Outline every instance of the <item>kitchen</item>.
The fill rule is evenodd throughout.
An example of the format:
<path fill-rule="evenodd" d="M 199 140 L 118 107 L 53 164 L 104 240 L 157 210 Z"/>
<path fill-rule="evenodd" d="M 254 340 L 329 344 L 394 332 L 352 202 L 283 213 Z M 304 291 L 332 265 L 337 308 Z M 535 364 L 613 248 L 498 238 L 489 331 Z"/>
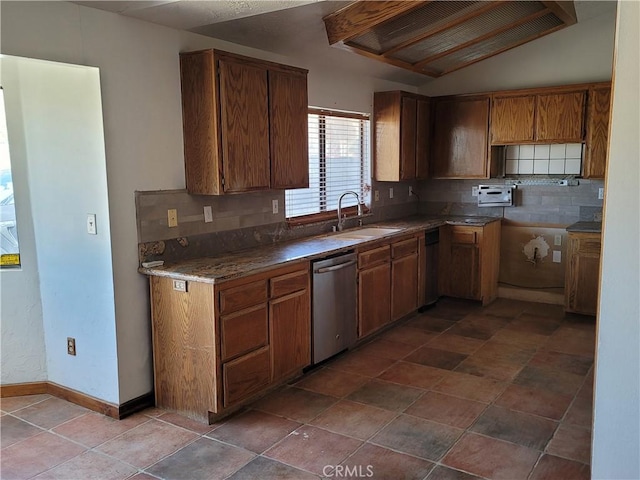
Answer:
<path fill-rule="evenodd" d="M 135 212 L 132 207 L 132 192 L 184 188 L 184 174 L 182 165 L 174 160 L 182 157 L 179 81 L 176 71 L 178 50 L 192 50 L 209 46 L 202 37 L 186 39 L 183 34 L 120 18 L 116 16 L 68 4 L 37 6 L 41 9 L 37 15 L 29 5 L 19 6 L 14 4 L 2 9 L 7 19 L 13 8 L 14 25 L 3 25 L 3 51 L 13 54 L 100 65 L 105 83 L 102 89 L 109 100 L 104 102 L 106 123 L 105 132 L 110 161 L 107 168 L 108 177 L 112 179 L 109 186 L 109 203 L 111 215 L 117 215 L 112 221 L 112 237 L 114 242 L 114 280 L 118 319 L 119 386 L 116 395 L 69 382 L 69 386 L 115 403 L 123 403 L 150 391 L 150 357 L 148 348 L 144 347 L 148 337 L 148 313 L 146 302 L 140 301 L 148 296 L 146 282 L 130 266 L 138 264 L 137 237 L 135 230 Z M 370 91 L 405 89 L 404 85 L 382 82 L 372 78 L 319 71 L 310 78 L 310 104 L 370 112 Z M 25 18 L 34 21 L 45 11 L 50 20 L 70 18 L 82 11 L 84 21 L 95 22 L 95 35 L 104 35 L 110 27 L 118 31 L 123 27 L 133 39 L 144 34 L 144 46 L 130 52 L 131 57 L 111 55 L 96 44 L 83 44 L 94 57 L 84 61 L 80 42 L 75 42 L 70 32 L 61 44 L 53 40 L 62 29 L 55 26 L 27 27 L 15 19 Z M 505 74 L 494 80 L 485 75 L 475 75 L 476 91 L 491 91 L 500 88 L 511 88 Z M 549 64 L 545 68 L 557 71 L 557 80 L 553 84 L 578 83 L 588 79 L 588 74 L 576 73 Z M 390 184 L 381 189 L 383 210 L 398 211 L 403 203 L 416 204 L 415 200 L 396 196 L 392 199 L 385 195 Z M 593 56 L 599 51 L 598 32 L 608 38 L 613 30 L 598 29 L 600 22 L 593 22 L 585 27 L 590 33 L 580 41 L 592 38 L 595 43 L 589 50 Z M 453 88 L 464 80 L 461 74 L 437 83 L 433 88 L 442 92 L 422 92 L 428 95 L 443 93 L 445 87 Z M 129 51 L 128 38 L 116 39 L 109 35 L 105 44 L 119 40 L 124 43 L 112 45 L 113 51 Z M 158 63 L 153 65 L 135 60 L 138 55 L 148 55 L 152 52 Z M 513 65 L 512 78 L 522 70 L 522 62 L 513 55 L 509 58 Z M 309 61 L 299 62 L 271 55 L 271 60 L 307 67 Z M 150 124 L 146 106 L 152 104 L 165 114 L 156 115 Z M 153 78 L 159 67 L 163 70 L 162 80 Z M 154 98 L 159 95 L 167 99 L 166 103 L 158 104 Z M 139 165 L 140 158 L 145 158 L 145 166 L 132 169 L 131 165 Z M 331 88 L 331 85 L 353 85 L 355 88 Z M 582 62 L 582 71 L 591 69 L 590 62 Z M 135 95 L 118 95 L 134 88 Z M 31 34 L 23 35 L 12 32 L 14 28 Z M 234 48 L 251 56 L 253 51 Z M 611 56 L 611 42 L 607 53 Z"/>

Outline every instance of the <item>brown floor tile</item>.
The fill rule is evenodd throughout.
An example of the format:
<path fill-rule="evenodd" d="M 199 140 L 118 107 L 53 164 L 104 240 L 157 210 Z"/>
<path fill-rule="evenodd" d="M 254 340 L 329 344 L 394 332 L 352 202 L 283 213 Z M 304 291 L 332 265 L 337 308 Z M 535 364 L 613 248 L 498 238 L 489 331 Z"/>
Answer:
<path fill-rule="evenodd" d="M 139 414 L 133 415 L 122 420 L 117 420 L 94 412 L 90 412 L 80 417 L 76 418 L 53 429 L 54 432 L 67 438 L 91 448 L 101 444 L 143 423 L 150 421 L 149 417 Z"/>
<path fill-rule="evenodd" d="M 160 461 L 147 470 L 150 474 L 167 479 L 195 479 L 222 480 L 241 468 L 254 458 L 254 455 L 242 449 L 234 447 L 203 437 L 188 445 Z"/>
<path fill-rule="evenodd" d="M 563 320 L 563 326 L 567 328 L 577 329 L 589 332 L 595 332 L 596 320 L 595 316 L 577 314 L 569 313 L 565 313 Z"/>
<path fill-rule="evenodd" d="M 468 374 L 455 372 L 450 372 L 442 381 L 432 388 L 432 390 L 468 399 L 486 403 L 491 402 L 503 392 L 507 384 L 490 378 L 486 378 Z"/>
<path fill-rule="evenodd" d="M 513 381 L 512 383 L 536 389 L 545 390 L 564 395 L 573 395 L 578 391 L 585 377 L 557 370 L 539 367 L 525 366 L 522 370 Z"/>
<path fill-rule="evenodd" d="M 453 445 L 463 432 L 463 430 L 406 415 L 401 415 L 388 425 L 380 432 L 373 437 L 369 442 L 426 459 L 436 461 Z"/>
<path fill-rule="evenodd" d="M 578 375 L 586 375 L 593 364 L 593 359 L 589 357 L 586 357 L 551 351 L 541 351 L 534 356 L 528 364 L 532 366 L 551 368 Z"/>
<path fill-rule="evenodd" d="M 315 392 L 340 398 L 350 394 L 371 379 L 361 375 L 328 368 L 323 368 L 305 376 L 295 384 L 296 387 Z"/>
<path fill-rule="evenodd" d="M 425 389 L 428 389 L 441 380 L 448 374 L 448 371 L 440 369 L 412 363 L 400 361 L 392 366 L 378 377 L 383 380 L 395 383 L 412 386 Z"/>
<path fill-rule="evenodd" d="M 481 480 L 480 477 L 456 470 L 443 466 L 438 465 L 433 470 L 428 476 L 425 480 Z"/>
<path fill-rule="evenodd" d="M 448 370 L 452 370 L 462 362 L 467 356 L 463 354 L 441 350 L 427 346 L 425 346 L 417 350 L 405 358 L 405 361 L 433 367 Z"/>
<path fill-rule="evenodd" d="M 353 437 L 362 440 L 366 440 L 378 431 L 395 417 L 395 413 L 367 405 L 365 405 L 347 400 L 342 400 L 325 411 L 310 423 L 318 427 L 337 433 Z"/>
<path fill-rule="evenodd" d="M 256 479 L 265 480 L 308 480 L 319 479 L 316 475 L 295 468 L 265 457 L 257 457 L 227 479 L 229 480 L 252 480 Z"/>
<path fill-rule="evenodd" d="M 495 401 L 495 405 L 502 406 L 514 410 L 537 415 L 556 420 L 560 420 L 564 415 L 572 400 L 571 395 L 563 395 L 545 390 L 535 389 L 513 384 L 508 386 L 501 396 Z"/>
<path fill-rule="evenodd" d="M 50 429 L 72 419 L 83 415 L 89 412 L 89 410 L 57 398 L 52 397 L 43 401 L 21 409 L 13 413 L 16 416 L 45 429 Z"/>
<path fill-rule="evenodd" d="M 485 342 L 484 340 L 475 339 L 475 338 L 460 336 L 446 332 L 434 338 L 427 344 L 428 346 L 442 350 L 454 352 L 467 355 L 471 354 L 478 350 Z"/>
<path fill-rule="evenodd" d="M 593 403 L 591 397 L 581 397 L 577 396 L 568 411 L 563 421 L 564 424 L 582 426 L 591 429 L 592 427 L 593 411 Z"/>
<path fill-rule="evenodd" d="M 524 347 L 533 347 L 537 348 L 547 342 L 550 337 L 532 333 L 510 330 L 505 328 L 496 332 L 493 336 L 491 340 L 517 345 Z"/>
<path fill-rule="evenodd" d="M 167 413 L 167 410 L 161 409 L 163 408 L 153 407 L 149 407 L 140 412 L 142 414 L 151 418 L 155 418 Z"/>
<path fill-rule="evenodd" d="M 416 346 L 404 343 L 381 339 L 367 344 L 360 348 L 358 350 L 368 355 L 370 355 L 385 358 L 392 360 L 400 360 L 417 348 Z"/>
<path fill-rule="evenodd" d="M 567 425 L 561 425 L 558 429 L 546 448 L 546 452 L 550 454 L 580 462 L 586 464 L 590 464 L 591 446 L 591 434 L 590 430 L 579 426 Z"/>
<path fill-rule="evenodd" d="M 357 402 L 363 403 L 395 412 L 399 412 L 405 409 L 419 397 L 424 391 L 414 388 L 374 379 L 347 397 L 347 399 Z"/>
<path fill-rule="evenodd" d="M 470 430 L 484 435 L 518 444 L 527 447 L 533 448 L 537 450 L 543 450 L 545 446 L 556 430 L 558 423 L 553 421 L 536 416 L 520 412 L 516 412 L 502 407 L 490 406 L 478 419 Z"/>
<path fill-rule="evenodd" d="M 139 468 L 144 468 L 171 454 L 197 438 L 196 434 L 163 422 L 152 420 L 130 430 L 119 436 L 97 447 L 98 450 Z"/>
<path fill-rule="evenodd" d="M 528 480 L 587 480 L 591 479 L 589 466 L 584 464 L 550 455 L 543 455 Z"/>
<path fill-rule="evenodd" d="M 255 410 L 252 410 L 233 417 L 210 433 L 209 432 L 208 437 L 214 438 L 246 449 L 256 453 L 261 453 L 285 437 L 291 432 L 300 426 L 300 423 L 291 421 L 287 419 Z"/>
<path fill-rule="evenodd" d="M 341 476 L 341 478 L 369 478 L 383 480 L 422 480 L 434 465 L 431 462 L 413 457 L 370 444 L 364 444 L 356 453 L 343 463 L 344 467 L 349 467 L 354 474 Z"/>
<path fill-rule="evenodd" d="M 511 330 L 547 336 L 552 335 L 560 326 L 560 319 L 550 318 L 545 316 L 535 315 L 527 313 L 523 313 L 508 324 L 505 328 Z"/>
<path fill-rule="evenodd" d="M 483 313 L 507 318 L 515 318 L 527 308 L 527 302 L 516 300 L 503 298 L 499 298 L 483 309 Z"/>
<path fill-rule="evenodd" d="M 562 326 L 552 335 L 544 345 L 542 349 L 546 350 L 588 357 L 593 358 L 595 350 L 595 332 L 590 330 L 581 330 Z"/>
<path fill-rule="evenodd" d="M 80 480 L 89 479 L 112 480 L 120 480 L 125 479 L 136 473 L 138 469 L 112 458 L 93 451 L 86 451 L 86 452 L 62 464 L 35 477 L 38 480 Z"/>
<path fill-rule="evenodd" d="M 466 317 L 448 330 L 447 333 L 484 340 L 488 340 L 498 331 L 508 324 L 508 320 L 500 317 L 495 317 L 490 315 L 480 314 L 473 314 Z"/>
<path fill-rule="evenodd" d="M 491 358 L 502 361 L 518 365 L 524 365 L 530 360 L 535 353 L 535 348 L 531 347 L 523 347 L 518 345 L 497 341 L 495 339 L 491 339 L 473 354 L 473 357 Z"/>
<path fill-rule="evenodd" d="M 39 428 L 29 424 L 22 420 L 10 415 L 3 415 L 0 420 L 0 439 L 1 449 L 43 432 L 43 430 Z"/>
<path fill-rule="evenodd" d="M 48 432 L 44 432 L 26 439 L 21 442 L 8 447 L 2 450 L 2 479 L 23 479 L 30 478 L 65 462 L 79 455 L 85 451 L 83 447 Z"/>
<path fill-rule="evenodd" d="M 375 377 L 394 363 L 394 361 L 389 359 L 371 355 L 368 355 L 363 352 L 356 351 L 350 352 L 330 362 L 327 366 L 332 369 L 339 370 L 370 377 Z"/>
<path fill-rule="evenodd" d="M 32 395 L 0 398 L 0 409 L 5 412 L 13 412 L 20 409 L 48 399 L 53 398 L 47 394 L 38 394 L 36 395 Z"/>
<path fill-rule="evenodd" d="M 198 434 L 203 435 L 208 433 L 220 426 L 222 422 L 217 422 L 210 425 L 189 418 L 173 412 L 167 412 L 155 418 L 186 429 Z"/>
<path fill-rule="evenodd" d="M 429 316 L 446 319 L 446 320 L 457 321 L 472 313 L 480 311 L 482 307 L 478 302 L 468 300 L 449 298 L 441 298 L 436 305 L 425 311 Z"/>
<path fill-rule="evenodd" d="M 472 473 L 482 477 L 498 480 L 505 480 L 526 479 L 538 459 L 539 452 L 529 448 L 495 439 L 472 434 L 465 434 L 462 438 L 447 454 L 442 461 L 445 465 Z"/>
<path fill-rule="evenodd" d="M 419 399 L 406 410 L 404 413 L 440 423 L 460 428 L 466 428 L 471 425 L 487 406 L 486 404 L 442 394 L 435 392 L 427 392 L 424 396 Z"/>
<path fill-rule="evenodd" d="M 259 410 L 276 415 L 288 418 L 296 422 L 305 423 L 316 417 L 325 410 L 338 401 L 337 398 L 308 391 L 293 387 L 279 389 L 254 403 L 251 407 Z"/>
<path fill-rule="evenodd" d="M 295 431 L 279 443 L 267 451 L 264 455 L 287 464 L 319 475 L 323 473 L 323 468 L 328 465 L 338 465 L 350 455 L 361 445 L 360 441 L 311 426 L 305 426 Z"/>
<path fill-rule="evenodd" d="M 418 347 L 426 344 L 438 334 L 436 333 L 426 331 L 418 328 L 414 328 L 407 326 L 400 326 L 392 329 L 388 332 L 383 334 L 380 338 L 388 341 L 392 341 L 402 343 L 413 346 Z"/>
<path fill-rule="evenodd" d="M 428 314 L 424 314 L 416 317 L 408 321 L 406 325 L 413 328 L 417 328 L 431 332 L 440 333 L 445 331 L 457 323 L 456 322 L 440 318 L 429 316 Z"/>
<path fill-rule="evenodd" d="M 512 363 L 507 361 L 501 360 L 491 357 L 480 357 L 475 355 L 470 356 L 456 367 L 455 372 L 465 373 L 481 377 L 485 377 L 500 381 L 512 381 L 524 367 L 520 364 Z"/>
<path fill-rule="evenodd" d="M 565 318 L 564 305 L 555 304 L 551 304 L 531 302 L 526 302 L 523 312 L 529 314 L 550 317 L 561 321 Z"/>

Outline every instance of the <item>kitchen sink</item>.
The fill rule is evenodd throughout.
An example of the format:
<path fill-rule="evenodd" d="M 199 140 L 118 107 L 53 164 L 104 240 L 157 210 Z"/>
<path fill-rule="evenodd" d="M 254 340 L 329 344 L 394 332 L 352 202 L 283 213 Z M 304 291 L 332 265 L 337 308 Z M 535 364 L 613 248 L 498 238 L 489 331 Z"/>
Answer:
<path fill-rule="evenodd" d="M 362 239 L 371 239 L 391 234 L 396 233 L 402 230 L 401 228 L 394 228 L 372 227 L 367 227 L 365 228 L 355 229 L 337 233 L 331 236 L 334 238 L 353 239 L 357 240 Z"/>

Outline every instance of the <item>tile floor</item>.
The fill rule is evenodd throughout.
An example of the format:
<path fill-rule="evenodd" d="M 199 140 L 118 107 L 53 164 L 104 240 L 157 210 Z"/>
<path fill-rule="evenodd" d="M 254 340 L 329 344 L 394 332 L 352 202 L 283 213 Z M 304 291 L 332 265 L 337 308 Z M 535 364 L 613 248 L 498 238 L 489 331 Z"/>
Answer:
<path fill-rule="evenodd" d="M 484 309 L 472 302 L 443 299 L 435 307 L 415 316 L 363 346 L 333 360 L 290 385 L 282 387 L 226 421 L 208 426 L 154 407 L 119 422 L 47 395 L 7 398 L 1 402 L 1 479 L 234 479 L 282 479 L 349 478 L 453 480 L 490 479 L 589 479 L 594 343 L 594 318 L 564 315 L 561 307 L 500 299 Z"/>

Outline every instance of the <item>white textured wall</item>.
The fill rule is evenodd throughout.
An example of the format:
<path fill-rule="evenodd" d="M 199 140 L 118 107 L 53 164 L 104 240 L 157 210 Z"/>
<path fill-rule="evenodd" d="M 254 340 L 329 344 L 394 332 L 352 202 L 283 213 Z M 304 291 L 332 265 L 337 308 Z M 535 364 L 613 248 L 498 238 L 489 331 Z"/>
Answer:
<path fill-rule="evenodd" d="M 640 63 L 638 52 L 640 45 L 640 2 L 623 0 L 619 5 L 609 155 L 606 183 L 606 195 L 604 213 L 604 229 L 598 323 L 592 463 L 592 475 L 594 479 L 640 479 L 640 215 L 639 211 L 640 157 Z"/>

